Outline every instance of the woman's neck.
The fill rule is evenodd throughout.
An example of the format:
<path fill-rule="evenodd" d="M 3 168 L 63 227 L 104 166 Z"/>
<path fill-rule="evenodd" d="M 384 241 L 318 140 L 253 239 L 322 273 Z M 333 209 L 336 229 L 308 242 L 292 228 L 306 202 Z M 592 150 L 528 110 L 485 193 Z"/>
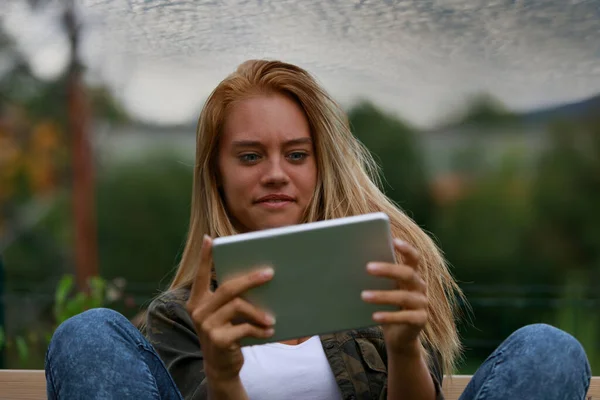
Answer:
<path fill-rule="evenodd" d="M 284 341 L 283 341 L 278 342 L 284 344 L 289 345 L 298 345 L 310 339 L 310 337 L 304 337 L 302 338 L 292 339 Z"/>

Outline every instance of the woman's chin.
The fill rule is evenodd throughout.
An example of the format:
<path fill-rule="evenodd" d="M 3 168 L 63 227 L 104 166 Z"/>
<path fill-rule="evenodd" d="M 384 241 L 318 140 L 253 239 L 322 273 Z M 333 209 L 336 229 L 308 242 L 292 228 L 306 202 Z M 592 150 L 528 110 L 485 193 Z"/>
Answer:
<path fill-rule="evenodd" d="M 272 229 L 277 228 L 299 224 L 301 222 L 297 219 L 292 219 L 288 218 L 286 219 L 282 218 L 278 219 L 274 218 L 272 219 L 268 219 L 264 220 L 257 226 L 258 230 Z"/>

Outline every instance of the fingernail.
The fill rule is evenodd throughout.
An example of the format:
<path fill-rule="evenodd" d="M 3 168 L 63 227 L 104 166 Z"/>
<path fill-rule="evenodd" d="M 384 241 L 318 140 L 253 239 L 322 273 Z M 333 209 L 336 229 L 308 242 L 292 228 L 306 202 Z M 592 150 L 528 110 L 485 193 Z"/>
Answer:
<path fill-rule="evenodd" d="M 270 328 L 266 330 L 265 331 L 265 335 L 268 336 L 272 336 L 274 333 L 274 329 Z"/>
<path fill-rule="evenodd" d="M 269 268 L 271 267 L 264 269 L 260 272 L 260 276 L 263 278 L 270 278 L 274 275 L 274 271 L 273 268 Z"/>
<path fill-rule="evenodd" d="M 381 268 L 380 267 L 377 263 L 371 263 L 367 264 L 367 270 L 370 271 L 377 271 Z"/>
<path fill-rule="evenodd" d="M 394 239 L 395 244 L 399 246 L 403 246 L 406 245 L 406 242 L 400 239 Z"/>
<path fill-rule="evenodd" d="M 204 234 L 203 237 L 203 245 L 205 245 L 209 242 L 210 238 L 207 234 Z"/>
<path fill-rule="evenodd" d="M 268 325 L 274 325 L 276 321 L 275 317 L 269 314 L 268 313 L 265 317 L 265 320 Z"/>
<path fill-rule="evenodd" d="M 374 293 L 371 291 L 362 291 L 361 296 L 363 300 L 368 300 L 373 298 L 374 297 Z"/>
<path fill-rule="evenodd" d="M 377 312 L 373 314 L 373 319 L 377 321 L 379 321 L 383 319 L 384 319 L 384 314 Z"/>

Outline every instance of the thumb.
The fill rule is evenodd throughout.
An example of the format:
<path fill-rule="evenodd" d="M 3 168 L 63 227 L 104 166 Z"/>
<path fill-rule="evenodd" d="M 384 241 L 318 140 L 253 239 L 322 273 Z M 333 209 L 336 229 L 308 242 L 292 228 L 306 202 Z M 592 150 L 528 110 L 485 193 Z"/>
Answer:
<path fill-rule="evenodd" d="M 212 274 L 212 240 L 208 235 L 204 235 L 202 242 L 202 246 L 200 251 L 199 264 L 197 268 L 196 275 L 192 285 L 190 296 L 190 300 L 199 298 L 200 297 L 210 290 L 210 286 Z"/>

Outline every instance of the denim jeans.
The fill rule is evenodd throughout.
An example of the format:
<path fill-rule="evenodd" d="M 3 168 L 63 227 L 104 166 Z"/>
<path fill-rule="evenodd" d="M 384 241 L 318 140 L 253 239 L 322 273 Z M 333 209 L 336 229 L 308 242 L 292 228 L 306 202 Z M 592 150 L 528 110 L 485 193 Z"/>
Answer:
<path fill-rule="evenodd" d="M 125 317 L 114 311 L 106 309 L 93 309 L 73 317 L 62 324 L 54 334 L 46 355 L 46 374 L 48 399 L 183 399 L 162 361 L 140 332 Z M 584 400 L 590 383 L 591 371 L 585 352 L 577 340 L 563 331 L 544 324 L 535 324 L 518 329 L 494 351 L 474 375 L 460 400 L 521 400 Z"/>

